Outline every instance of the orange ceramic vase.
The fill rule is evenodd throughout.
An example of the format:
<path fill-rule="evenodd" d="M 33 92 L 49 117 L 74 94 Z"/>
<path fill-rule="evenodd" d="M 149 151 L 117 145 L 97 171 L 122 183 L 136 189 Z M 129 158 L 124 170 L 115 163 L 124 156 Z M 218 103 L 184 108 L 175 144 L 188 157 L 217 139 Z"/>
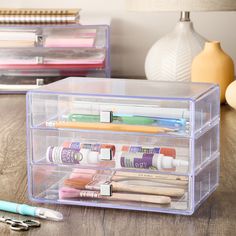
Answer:
<path fill-rule="evenodd" d="M 202 82 L 215 83 L 220 86 L 220 97 L 221 103 L 225 103 L 225 93 L 228 86 L 234 79 L 234 67 L 233 60 L 221 49 L 220 42 L 206 42 L 204 49 L 201 53 L 194 58 L 192 65 L 192 71 L 191 78 L 193 82 Z"/>

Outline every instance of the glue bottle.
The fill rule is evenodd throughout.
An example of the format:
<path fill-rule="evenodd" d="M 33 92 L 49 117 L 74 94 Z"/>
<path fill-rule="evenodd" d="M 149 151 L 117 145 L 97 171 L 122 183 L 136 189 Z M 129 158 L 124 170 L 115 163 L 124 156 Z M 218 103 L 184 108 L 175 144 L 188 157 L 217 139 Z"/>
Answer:
<path fill-rule="evenodd" d="M 151 169 L 164 170 L 171 169 L 175 168 L 179 166 L 188 166 L 188 161 L 174 159 L 174 158 L 170 156 L 166 156 L 162 154 L 148 153 L 139 153 L 121 152 L 120 155 L 117 155 L 116 160 L 116 168 L 128 168 L 147 169 Z"/>

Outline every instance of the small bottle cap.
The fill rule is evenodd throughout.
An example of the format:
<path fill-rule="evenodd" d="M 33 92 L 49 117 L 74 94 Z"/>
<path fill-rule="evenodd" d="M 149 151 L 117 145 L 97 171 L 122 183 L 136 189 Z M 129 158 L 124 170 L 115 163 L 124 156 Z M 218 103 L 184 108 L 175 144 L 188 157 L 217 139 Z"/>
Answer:
<path fill-rule="evenodd" d="M 161 148 L 160 150 L 161 151 L 159 152 L 165 156 L 170 156 L 175 158 L 176 156 L 176 150 L 172 148 Z"/>
<path fill-rule="evenodd" d="M 173 164 L 175 167 L 180 166 L 188 166 L 188 161 L 180 160 L 173 160 Z"/>
<path fill-rule="evenodd" d="M 173 159 L 174 161 L 173 157 L 161 155 L 163 156 L 159 159 L 161 159 L 161 169 L 171 169 L 175 167 L 175 165 L 173 165 Z"/>
<path fill-rule="evenodd" d="M 153 160 L 154 163 L 153 163 L 159 170 L 170 169 L 180 166 L 188 166 L 188 161 L 181 160 L 177 160 L 170 156 L 165 156 L 162 154 L 155 154 Z M 155 162 L 156 164 L 156 165 L 154 164 Z"/>
<path fill-rule="evenodd" d="M 172 161 L 173 161 L 173 157 L 167 156 L 162 155 L 164 154 L 154 154 L 153 159 L 153 166 L 155 166 L 158 170 L 169 169 L 174 168 Z"/>

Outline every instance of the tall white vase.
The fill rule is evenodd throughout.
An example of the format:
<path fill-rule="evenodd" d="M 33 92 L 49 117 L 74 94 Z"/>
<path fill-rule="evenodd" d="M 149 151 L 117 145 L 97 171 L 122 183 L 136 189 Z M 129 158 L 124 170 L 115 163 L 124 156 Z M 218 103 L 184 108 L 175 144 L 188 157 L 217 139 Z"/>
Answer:
<path fill-rule="evenodd" d="M 194 57 L 202 51 L 204 45 L 207 40 L 195 32 L 193 25 L 191 21 L 179 21 L 172 32 L 162 38 L 154 44 L 148 53 L 145 64 L 145 71 L 147 79 L 151 80 L 174 81 L 191 81 L 191 65 Z"/>

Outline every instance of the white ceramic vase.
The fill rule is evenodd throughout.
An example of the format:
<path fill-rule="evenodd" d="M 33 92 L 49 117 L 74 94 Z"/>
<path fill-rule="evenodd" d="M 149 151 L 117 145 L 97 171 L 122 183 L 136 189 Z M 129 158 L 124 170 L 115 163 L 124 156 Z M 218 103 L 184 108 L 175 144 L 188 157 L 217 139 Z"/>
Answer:
<path fill-rule="evenodd" d="M 172 32 L 165 36 L 155 43 L 148 53 L 145 64 L 145 71 L 147 79 L 151 80 L 174 81 L 191 81 L 191 65 L 194 57 L 202 51 L 204 45 L 207 40 L 194 31 L 193 25 L 191 21 L 179 21 Z"/>

